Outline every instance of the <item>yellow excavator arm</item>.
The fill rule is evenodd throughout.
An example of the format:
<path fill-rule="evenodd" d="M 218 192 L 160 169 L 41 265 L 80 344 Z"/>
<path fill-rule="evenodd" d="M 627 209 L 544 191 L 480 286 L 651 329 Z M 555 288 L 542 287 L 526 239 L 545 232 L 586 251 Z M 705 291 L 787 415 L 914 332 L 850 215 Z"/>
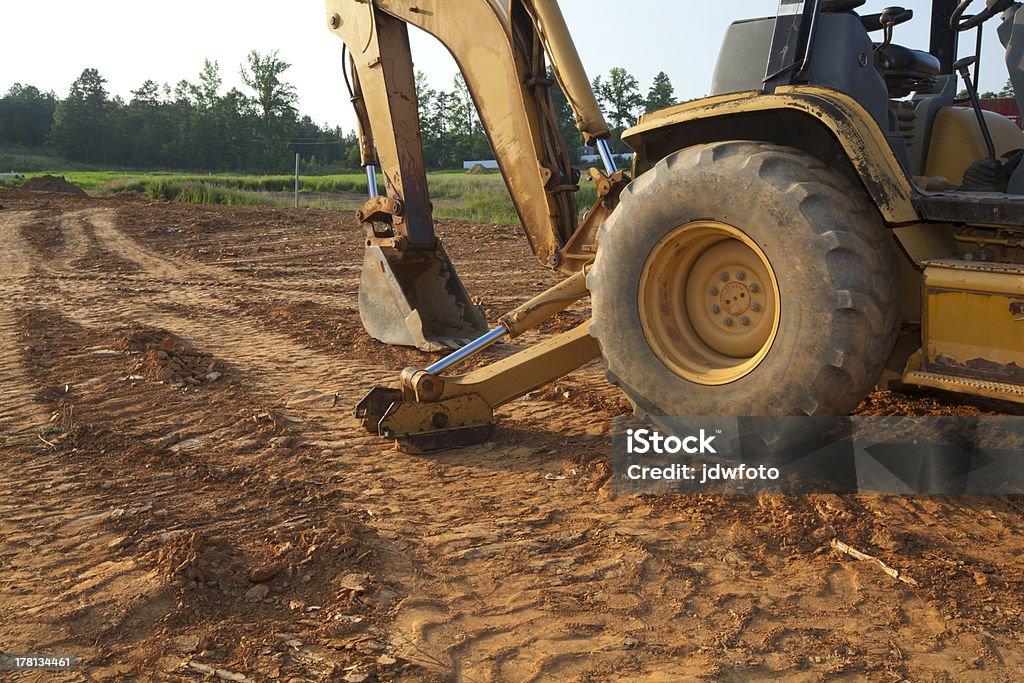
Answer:
<path fill-rule="evenodd" d="M 597 147 L 611 176 L 615 170 L 607 143 L 609 132 L 558 5 L 552 0 L 326 0 L 327 26 L 344 41 L 350 56 L 351 94 L 359 122 L 362 162 L 371 170 L 378 162 L 385 181 L 386 196 L 377 196 L 371 176 L 371 197 L 359 214 L 367 230 L 367 252 L 361 284 L 360 311 L 368 333 L 382 341 L 416 346 L 425 350 L 461 346 L 485 330 L 482 318 L 471 302 L 435 235 L 424 165 L 408 28 L 410 24 L 436 37 L 452 54 L 470 91 L 492 149 L 534 253 L 548 267 L 574 272 L 583 266 L 580 258 L 566 257 L 566 245 L 580 246 L 577 205 L 578 172 L 572 167 L 559 131 L 550 93 L 549 65 L 572 108 L 584 141 Z"/>

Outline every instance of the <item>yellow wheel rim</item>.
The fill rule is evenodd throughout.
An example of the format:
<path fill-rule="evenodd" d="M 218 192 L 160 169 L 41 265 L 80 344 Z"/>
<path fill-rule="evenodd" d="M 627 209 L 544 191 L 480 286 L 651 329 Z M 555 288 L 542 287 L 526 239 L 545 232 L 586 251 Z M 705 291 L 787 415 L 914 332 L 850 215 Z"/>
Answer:
<path fill-rule="evenodd" d="M 770 350 L 778 330 L 780 306 L 777 281 L 770 263 L 759 247 L 740 230 L 720 222 L 700 221 L 681 226 L 664 237 L 651 252 L 644 267 L 639 286 L 639 309 L 642 328 L 653 351 L 672 372 L 689 381 L 706 385 L 722 385 L 739 379 L 757 367 Z"/>

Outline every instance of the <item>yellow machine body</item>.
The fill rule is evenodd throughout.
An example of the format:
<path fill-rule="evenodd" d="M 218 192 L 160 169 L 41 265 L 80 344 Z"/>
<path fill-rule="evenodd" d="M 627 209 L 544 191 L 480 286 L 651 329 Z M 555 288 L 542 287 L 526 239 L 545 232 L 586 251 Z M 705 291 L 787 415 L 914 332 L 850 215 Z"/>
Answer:
<path fill-rule="evenodd" d="M 931 177 L 942 177 L 955 184 L 960 183 L 966 170 L 971 163 L 986 156 L 987 152 L 984 139 L 973 111 L 965 107 L 945 107 L 937 113 L 932 130 L 925 167 L 925 175 Z M 1024 147 L 1024 133 L 1013 121 L 993 112 L 985 112 L 985 118 L 992 136 L 997 155 L 1004 158 Z"/>
<path fill-rule="evenodd" d="M 989 397 L 1024 402 L 1024 271 L 1021 265 L 982 263 L 947 259 L 926 261 L 924 275 L 923 348 L 913 360 L 907 374 L 908 381 L 932 387 L 978 394 Z"/>

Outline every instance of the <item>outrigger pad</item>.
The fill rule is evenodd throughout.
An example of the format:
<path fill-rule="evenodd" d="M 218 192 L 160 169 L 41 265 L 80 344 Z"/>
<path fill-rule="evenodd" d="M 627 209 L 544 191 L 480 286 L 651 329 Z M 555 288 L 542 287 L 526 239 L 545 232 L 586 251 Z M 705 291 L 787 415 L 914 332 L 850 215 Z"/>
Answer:
<path fill-rule="evenodd" d="M 368 334 L 386 344 L 409 346 L 430 352 L 459 348 L 487 332 L 486 320 L 482 311 L 474 305 L 439 241 L 435 250 L 421 253 L 408 252 L 391 260 L 381 247 L 368 247 L 365 253 L 359 292 L 360 317 Z"/>
<path fill-rule="evenodd" d="M 489 424 L 446 431 L 407 436 L 396 440 L 397 451 L 412 455 L 425 454 L 484 443 L 490 439 L 494 431 L 494 424 Z"/>

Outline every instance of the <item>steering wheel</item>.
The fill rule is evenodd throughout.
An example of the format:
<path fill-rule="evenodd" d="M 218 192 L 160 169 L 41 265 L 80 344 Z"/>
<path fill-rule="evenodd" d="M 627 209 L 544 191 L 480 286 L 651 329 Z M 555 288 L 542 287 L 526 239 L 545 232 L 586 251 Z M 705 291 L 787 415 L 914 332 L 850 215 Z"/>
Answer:
<path fill-rule="evenodd" d="M 988 0 L 987 7 L 976 15 L 967 19 L 963 19 L 963 15 L 974 0 L 963 0 L 956 8 L 953 13 L 950 20 L 950 27 L 959 32 L 963 32 L 973 29 L 1012 6 L 1015 0 Z"/>

